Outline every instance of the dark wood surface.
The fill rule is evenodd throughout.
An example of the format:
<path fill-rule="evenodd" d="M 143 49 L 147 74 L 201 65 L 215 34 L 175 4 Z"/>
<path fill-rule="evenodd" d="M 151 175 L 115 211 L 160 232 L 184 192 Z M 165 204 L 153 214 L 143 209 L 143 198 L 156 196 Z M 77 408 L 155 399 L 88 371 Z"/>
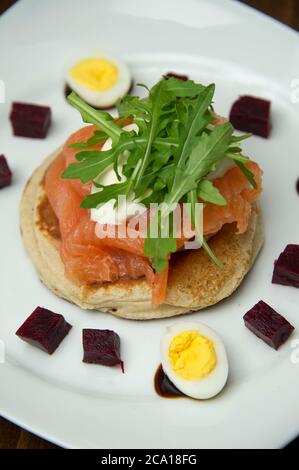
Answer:
<path fill-rule="evenodd" d="M 56 446 L 27 432 L 4 419 L 0 417 L 0 449 L 54 449 Z M 256 8 L 299 31 L 299 0 L 243 0 L 241 1 Z M 15 0 L 0 0 L 0 13 L 4 12 L 8 7 L 15 3 Z"/>

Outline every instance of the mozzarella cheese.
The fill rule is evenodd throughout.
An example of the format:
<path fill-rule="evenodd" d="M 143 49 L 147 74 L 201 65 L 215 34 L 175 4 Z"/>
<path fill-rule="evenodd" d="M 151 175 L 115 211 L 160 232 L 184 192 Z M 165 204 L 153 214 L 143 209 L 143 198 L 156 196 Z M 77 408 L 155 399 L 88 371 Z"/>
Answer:
<path fill-rule="evenodd" d="M 134 193 L 128 198 L 121 198 L 118 205 L 115 205 L 116 201 L 114 198 L 105 203 L 100 205 L 96 208 L 91 209 L 90 214 L 92 220 L 100 224 L 107 224 L 118 225 L 133 217 L 141 214 L 146 211 L 146 207 L 142 204 L 138 203 L 134 198 Z M 122 168 L 128 157 L 128 153 L 124 152 L 118 163 L 118 172 L 122 179 L 119 181 L 112 165 L 111 165 L 96 179 L 96 183 L 100 184 L 104 186 L 124 182 L 126 179 L 122 172 Z M 123 130 L 128 131 L 134 131 L 138 134 L 138 126 L 135 124 L 131 124 L 123 127 Z M 102 148 L 102 151 L 106 151 L 112 149 L 112 139 L 107 139 Z M 93 184 L 91 193 L 93 194 L 102 190 L 94 185 Z"/>

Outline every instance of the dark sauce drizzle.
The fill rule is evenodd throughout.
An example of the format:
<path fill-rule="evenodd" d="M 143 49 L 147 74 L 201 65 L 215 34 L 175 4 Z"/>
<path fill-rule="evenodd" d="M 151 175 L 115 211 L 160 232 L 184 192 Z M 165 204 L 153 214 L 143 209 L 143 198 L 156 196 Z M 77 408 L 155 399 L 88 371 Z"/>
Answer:
<path fill-rule="evenodd" d="M 64 95 L 66 99 L 68 96 L 72 91 L 72 89 L 66 84 L 64 88 Z"/>
<path fill-rule="evenodd" d="M 176 388 L 176 387 L 170 380 L 164 372 L 162 368 L 162 365 L 160 365 L 157 370 L 156 374 L 155 375 L 154 382 L 156 393 L 160 396 L 164 398 L 175 398 L 186 397 L 186 395 Z"/>

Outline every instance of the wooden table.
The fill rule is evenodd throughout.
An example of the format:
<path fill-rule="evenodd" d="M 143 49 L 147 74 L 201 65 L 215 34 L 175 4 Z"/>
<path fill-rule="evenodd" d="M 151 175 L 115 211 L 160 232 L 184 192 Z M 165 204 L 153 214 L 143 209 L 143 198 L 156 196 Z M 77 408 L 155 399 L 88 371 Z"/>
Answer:
<path fill-rule="evenodd" d="M 56 448 L 56 446 L 27 432 L 0 417 L 0 449 L 52 449 Z M 275 0 L 241 0 L 241 1 L 258 9 L 299 31 L 299 0 L 285 0 L 281 1 Z M 10 6 L 16 2 L 16 0 L 1 0 L 0 5 L 0 14 Z"/>

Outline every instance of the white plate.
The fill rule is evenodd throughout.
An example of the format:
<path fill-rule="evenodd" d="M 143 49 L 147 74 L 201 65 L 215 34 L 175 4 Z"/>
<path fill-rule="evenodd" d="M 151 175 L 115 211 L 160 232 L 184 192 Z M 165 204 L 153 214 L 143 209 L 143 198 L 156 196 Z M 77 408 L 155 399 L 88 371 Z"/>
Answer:
<path fill-rule="evenodd" d="M 299 77 L 299 43 L 297 33 L 233 1 L 125 0 L 104 1 L 56 0 L 21 0 L 0 19 L 1 78 L 6 83 L 6 104 L 1 104 L 0 149 L 8 158 L 14 173 L 14 185 L 0 191 L 1 222 L 0 337 L 6 347 L 6 362 L 0 365 L 0 413 L 22 426 L 60 445 L 73 448 L 161 448 L 280 447 L 299 432 L 299 404 L 298 400 L 299 366 L 291 362 L 291 339 L 277 353 L 244 328 L 242 315 L 260 299 L 267 301 L 299 329 L 298 289 L 270 284 L 273 262 L 288 242 L 299 242 L 298 199 L 294 183 L 299 175 L 298 104 L 291 102 L 291 81 Z M 231 104 L 239 94 L 249 93 L 271 99 L 273 103 L 273 130 L 269 141 L 255 137 L 243 144 L 247 153 L 259 162 L 265 171 L 262 202 L 266 226 L 266 242 L 258 261 L 236 294 L 216 306 L 186 318 L 204 321 L 221 335 L 227 347 L 230 365 L 229 384 L 218 398 L 203 403 L 186 399 L 166 400 L 155 395 L 152 378 L 159 363 L 159 341 L 165 327 L 179 320 L 174 319 L 143 322 L 122 320 L 103 314 L 86 312 L 57 298 L 39 282 L 31 262 L 25 253 L 18 230 L 18 206 L 23 186 L 34 168 L 73 131 L 82 125 L 79 114 L 66 104 L 63 95 L 63 69 L 70 56 L 99 46 L 123 58 L 131 65 L 135 82 L 151 84 L 167 71 L 185 73 L 197 81 L 217 83 L 216 110 L 227 115 Z M 19 340 L 13 333 L 36 306 L 41 305 L 63 314 L 75 326 L 52 358 Z M 120 334 L 126 371 L 82 364 L 81 331 L 83 327 L 112 328 Z M 53 125 L 47 140 L 39 141 L 12 137 L 8 115 L 13 99 L 50 105 L 53 111 Z"/>

